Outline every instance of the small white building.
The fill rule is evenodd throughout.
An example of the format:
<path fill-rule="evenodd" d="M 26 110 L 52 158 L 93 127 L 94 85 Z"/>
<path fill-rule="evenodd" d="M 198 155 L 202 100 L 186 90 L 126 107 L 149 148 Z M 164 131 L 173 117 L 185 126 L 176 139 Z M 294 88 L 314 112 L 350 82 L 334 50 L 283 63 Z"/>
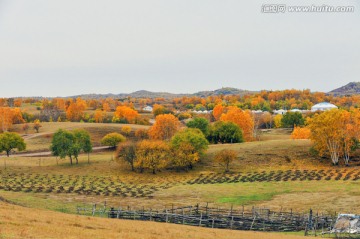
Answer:
<path fill-rule="evenodd" d="M 337 109 L 338 107 L 330 103 L 326 102 L 322 102 L 322 103 L 315 104 L 315 105 L 311 107 L 311 111 L 313 112 L 320 111 L 324 111 L 333 109 Z"/>
<path fill-rule="evenodd" d="M 274 114 L 277 114 L 275 115 L 280 114 L 282 115 L 286 114 L 287 111 L 282 109 L 278 110 L 274 110 L 274 112 L 273 110 Z"/>
<path fill-rule="evenodd" d="M 142 110 L 145 111 L 152 112 L 153 111 L 153 107 L 149 106 L 144 107 Z"/>
<path fill-rule="evenodd" d="M 199 111 L 193 110 L 192 112 L 196 114 L 207 114 L 213 112 L 211 111 L 203 110 L 202 112 L 201 110 Z"/>

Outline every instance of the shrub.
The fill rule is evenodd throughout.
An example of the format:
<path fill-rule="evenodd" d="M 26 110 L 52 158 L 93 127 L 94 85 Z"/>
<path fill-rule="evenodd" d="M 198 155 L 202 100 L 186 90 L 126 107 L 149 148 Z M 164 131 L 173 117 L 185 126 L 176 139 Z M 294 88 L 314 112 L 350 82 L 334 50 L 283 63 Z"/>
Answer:
<path fill-rule="evenodd" d="M 108 146 L 114 148 L 121 142 L 123 142 L 127 139 L 121 134 L 117 133 L 109 133 L 102 138 L 101 143 L 103 145 Z"/>

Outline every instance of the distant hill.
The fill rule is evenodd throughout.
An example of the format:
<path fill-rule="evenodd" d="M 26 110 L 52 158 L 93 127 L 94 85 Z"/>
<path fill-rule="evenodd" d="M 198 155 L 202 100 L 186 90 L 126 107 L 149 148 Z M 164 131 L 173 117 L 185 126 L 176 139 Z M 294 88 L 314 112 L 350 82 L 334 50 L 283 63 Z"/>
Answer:
<path fill-rule="evenodd" d="M 241 95 L 253 93 L 255 92 L 251 91 L 250 91 L 233 88 L 227 87 L 223 88 L 212 91 L 203 91 L 192 94 L 177 94 L 165 92 L 152 92 L 150 91 L 142 90 L 127 94 L 128 93 L 112 94 L 86 94 L 73 96 L 69 96 L 69 98 L 75 98 L 80 97 L 84 99 L 95 98 L 124 98 L 128 97 L 141 98 L 168 98 L 166 99 L 187 96 L 194 96 L 203 97 L 219 95 Z"/>
<path fill-rule="evenodd" d="M 349 95 L 360 94 L 360 82 L 351 82 L 346 85 L 339 88 L 333 90 L 327 93 L 339 96 L 340 95 Z"/>
<path fill-rule="evenodd" d="M 255 92 L 240 89 L 227 87 L 226 87 L 212 91 L 204 91 L 198 92 L 194 94 L 193 95 L 201 97 L 204 97 L 218 95 L 243 95 L 253 93 Z"/>

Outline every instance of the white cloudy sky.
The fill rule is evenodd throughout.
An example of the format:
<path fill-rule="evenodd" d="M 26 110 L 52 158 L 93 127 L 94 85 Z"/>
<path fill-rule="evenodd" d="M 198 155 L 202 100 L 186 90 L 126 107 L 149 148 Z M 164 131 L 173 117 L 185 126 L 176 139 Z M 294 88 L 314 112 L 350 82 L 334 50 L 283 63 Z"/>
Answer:
<path fill-rule="evenodd" d="M 301 89 L 307 88 L 320 91 L 327 91 L 352 81 L 360 81 L 360 1 L 332 0 L 305 1 L 299 0 L 276 2 L 297 5 L 325 4 L 339 6 L 355 5 L 355 13 L 300 13 L 266 14 L 261 13 L 261 5 L 273 2 L 268 0 L 96 0 L 0 0 L 0 97 L 17 96 L 63 96 L 86 93 L 120 93 L 141 90 L 180 92 L 188 93 L 204 90 L 209 90 L 227 86 L 251 90 L 296 88 Z"/>

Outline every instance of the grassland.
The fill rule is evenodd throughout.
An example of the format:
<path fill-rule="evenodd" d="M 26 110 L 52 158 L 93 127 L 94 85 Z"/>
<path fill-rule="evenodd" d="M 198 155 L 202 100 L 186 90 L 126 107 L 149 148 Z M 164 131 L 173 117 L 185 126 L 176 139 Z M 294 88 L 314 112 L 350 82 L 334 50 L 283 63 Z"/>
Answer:
<path fill-rule="evenodd" d="M 358 189 L 360 184 L 360 172 L 358 172 L 358 154 L 354 157 L 350 167 L 333 167 L 329 160 L 313 156 L 308 152 L 312 144 L 307 140 L 289 140 L 289 131 L 283 130 L 268 131 L 261 135 L 261 141 L 238 144 L 210 145 L 207 154 L 193 170 L 188 172 L 163 171 L 156 175 L 146 172 L 142 174 L 130 172 L 128 167 L 115 162 L 111 151 L 92 153 L 88 164 L 86 155 L 80 156 L 79 165 L 70 166 L 68 160 L 58 160 L 54 157 L 25 157 L 1 158 L 0 165 L 6 163 L 6 168 L 0 166 L 0 195 L 8 201 L 30 208 L 43 209 L 71 214 L 75 213 L 76 206 L 81 205 L 90 206 L 94 203 L 101 204 L 105 201 L 112 206 L 130 206 L 137 209 L 142 207 L 163 209 L 172 205 L 182 206 L 208 202 L 212 206 L 240 208 L 244 205 L 249 211 L 252 206 L 264 207 L 276 210 L 291 210 L 301 212 L 307 211 L 311 208 L 321 212 L 360 212 L 360 193 Z M 58 128 L 84 128 L 89 130 L 95 141 L 100 139 L 104 131 L 120 130 L 121 125 L 101 124 L 59 123 L 45 123 L 40 134 L 49 135 Z M 231 167 L 231 173 L 224 174 L 223 169 L 213 161 L 214 154 L 225 148 L 230 148 L 239 152 L 239 157 Z M 36 135 L 28 140 L 34 143 L 40 136 Z M 48 147 L 49 142 L 38 142 Z M 134 129 L 141 126 L 133 125 Z"/>
<path fill-rule="evenodd" d="M 129 238 L 158 239 L 169 239 L 174 238 L 178 239 L 187 238 L 215 238 L 219 239 L 232 238 L 263 239 L 261 238 L 276 239 L 294 239 L 300 237 L 273 233 L 249 232 L 210 229 L 177 225 L 148 222 L 138 222 L 122 220 L 115 220 L 63 214 L 56 212 L 52 212 L 36 209 L 31 209 L 5 203 L 0 201 L 0 238 L 4 239 L 27 238 L 86 238 L 121 238 L 125 239 Z"/>

